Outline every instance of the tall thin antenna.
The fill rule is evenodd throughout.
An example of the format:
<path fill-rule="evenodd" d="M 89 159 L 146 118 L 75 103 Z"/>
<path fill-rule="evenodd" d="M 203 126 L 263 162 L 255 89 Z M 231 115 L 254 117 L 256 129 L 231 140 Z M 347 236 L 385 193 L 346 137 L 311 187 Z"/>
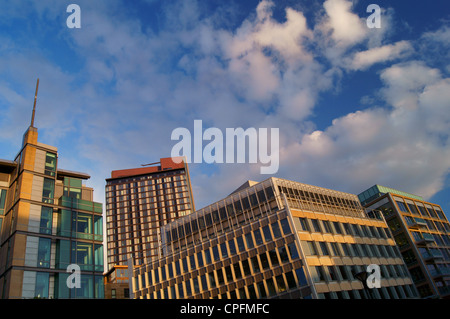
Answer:
<path fill-rule="evenodd" d="M 36 90 L 35 95 L 33 108 L 32 115 L 31 123 L 31 127 L 34 127 L 35 111 L 36 107 L 36 103 L 38 90 L 39 82 L 39 78 L 37 79 Z"/>

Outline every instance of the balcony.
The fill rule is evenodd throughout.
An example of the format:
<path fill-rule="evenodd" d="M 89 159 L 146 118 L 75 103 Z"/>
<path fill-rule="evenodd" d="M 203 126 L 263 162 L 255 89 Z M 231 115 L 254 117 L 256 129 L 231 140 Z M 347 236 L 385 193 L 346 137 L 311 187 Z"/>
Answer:
<path fill-rule="evenodd" d="M 442 259 L 443 257 L 443 255 L 441 251 L 437 249 L 430 249 L 430 250 L 422 252 L 422 256 L 424 260 L 438 259 Z"/>
<path fill-rule="evenodd" d="M 416 217 L 414 218 L 412 218 L 412 222 L 408 223 L 408 227 L 410 228 L 414 228 L 427 227 L 427 223 L 424 219 Z"/>
<path fill-rule="evenodd" d="M 439 277 L 446 276 L 450 275 L 450 268 L 448 267 L 444 267 L 442 268 L 435 269 L 429 270 L 429 271 L 432 277 L 435 278 Z"/>
<path fill-rule="evenodd" d="M 420 237 L 416 238 L 415 239 L 416 244 L 419 245 L 426 245 L 434 242 L 434 238 L 431 234 L 427 233 L 422 233 L 421 232 Z"/>

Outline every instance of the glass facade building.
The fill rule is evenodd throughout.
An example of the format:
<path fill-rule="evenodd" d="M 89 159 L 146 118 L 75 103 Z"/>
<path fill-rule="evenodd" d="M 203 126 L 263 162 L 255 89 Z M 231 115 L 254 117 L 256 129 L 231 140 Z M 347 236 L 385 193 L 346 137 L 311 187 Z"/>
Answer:
<path fill-rule="evenodd" d="M 177 164 L 170 158 L 163 158 L 157 163 L 153 163 L 153 166 L 134 169 L 129 169 L 113 171 L 110 178 L 106 180 L 106 217 L 107 239 L 107 260 L 109 270 L 115 265 L 127 265 L 128 259 L 132 259 L 134 264 L 142 264 L 146 258 L 154 258 L 158 256 L 158 247 L 161 239 L 159 232 L 160 227 L 178 218 L 194 212 L 194 206 L 188 169 L 187 164 L 183 161 Z"/>
<path fill-rule="evenodd" d="M 388 188 L 372 187 L 372 191 L 380 191 L 363 202 L 369 212 L 382 212 L 399 248 L 421 298 L 450 298 L 450 224 L 441 207 L 435 204 L 424 201 L 421 196 L 413 195 Z M 365 191 L 358 196 L 363 199 L 369 193 Z"/>
<path fill-rule="evenodd" d="M 183 298 L 206 299 L 246 299 L 261 298 L 318 299 L 401 298 L 415 298 L 417 294 L 409 274 L 382 215 L 368 216 L 355 195 L 276 178 L 270 178 L 260 183 L 248 183 L 224 199 L 163 226 L 161 232 L 160 258 L 147 261 L 145 265 L 132 265 L 130 285 L 131 297 L 145 299 L 179 299 Z M 371 264 L 381 265 L 381 287 L 369 293 L 355 276 Z"/>
<path fill-rule="evenodd" d="M 108 272 L 105 276 L 105 293 L 108 298 L 121 298 L 130 294 L 124 290 L 124 282 L 117 282 L 117 269 L 123 266 L 127 267 L 129 259 L 135 264 L 144 264 L 147 260 L 151 260 L 159 257 L 159 248 L 161 240 L 160 228 L 178 218 L 191 214 L 195 210 L 191 187 L 188 166 L 181 157 L 179 162 L 172 158 L 161 158 L 159 162 L 153 163 L 146 167 L 113 171 L 110 178 L 106 180 L 106 204 L 107 254 Z"/>
<path fill-rule="evenodd" d="M 93 201 L 93 189 L 83 185 L 83 181 L 90 178 L 87 174 L 59 169 L 57 165 L 58 157 L 57 148 L 37 142 L 38 133 L 36 128 L 30 126 L 24 136 L 23 146 L 14 161 L 0 161 L 0 194 L 2 219 L 0 241 L 0 297 L 4 299 L 39 298 L 104 298 L 103 271 L 103 243 L 102 204 Z M 67 271 L 69 265 L 76 264 L 80 270 L 80 288 L 69 288 L 67 281 L 72 272 Z"/>

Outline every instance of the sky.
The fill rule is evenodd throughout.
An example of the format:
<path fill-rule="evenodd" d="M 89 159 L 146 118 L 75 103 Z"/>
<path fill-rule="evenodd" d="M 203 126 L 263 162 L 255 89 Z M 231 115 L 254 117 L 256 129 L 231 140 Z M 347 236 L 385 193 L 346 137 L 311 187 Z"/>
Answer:
<path fill-rule="evenodd" d="M 279 170 L 273 174 L 261 174 L 262 163 L 189 163 L 195 206 L 200 208 L 223 198 L 247 180 L 261 181 L 272 176 L 356 194 L 378 184 L 423 196 L 427 200 L 441 205 L 449 217 L 450 207 L 450 4 L 447 0 L 383 0 L 269 1 L 169 0 L 99 1 L 64 0 L 16 1 L 0 0 L 0 158 L 13 160 L 20 148 L 23 135 L 30 123 L 37 78 L 39 83 L 35 124 L 39 133 L 39 142 L 58 147 L 60 168 L 88 173 L 92 176 L 87 185 L 95 188 L 95 200 L 104 203 L 105 180 L 113 170 L 139 167 L 169 156 L 176 142 L 170 138 L 175 128 L 186 128 L 193 133 L 194 120 L 201 120 L 204 129 L 213 127 L 225 132 L 227 128 L 279 128 Z M 367 22 L 373 12 L 366 10 L 371 3 L 380 6 L 380 28 L 370 28 Z M 66 9 L 72 3 L 80 7 L 80 28 L 69 28 L 67 21 L 74 12 Z"/>

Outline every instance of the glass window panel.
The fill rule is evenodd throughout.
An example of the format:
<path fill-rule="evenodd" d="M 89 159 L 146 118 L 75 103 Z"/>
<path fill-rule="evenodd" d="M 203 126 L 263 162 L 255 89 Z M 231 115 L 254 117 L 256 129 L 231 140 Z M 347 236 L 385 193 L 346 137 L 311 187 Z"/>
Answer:
<path fill-rule="evenodd" d="M 47 175 L 51 176 L 55 176 L 56 168 L 56 164 L 57 158 L 56 154 L 47 152 L 46 155 L 45 165 L 45 169 L 44 173 Z"/>
<path fill-rule="evenodd" d="M 43 191 L 43 195 L 42 195 L 44 204 L 45 203 L 53 203 L 54 193 L 54 179 L 44 178 Z"/>
<path fill-rule="evenodd" d="M 245 250 L 245 247 L 244 242 L 241 236 L 240 236 L 236 238 L 238 246 L 239 252 L 241 252 Z"/>
<path fill-rule="evenodd" d="M 47 238 L 39 238 L 38 248 L 38 252 L 37 267 L 44 268 L 49 268 L 50 266 L 50 261 L 51 243 L 51 239 Z"/>
<path fill-rule="evenodd" d="M 0 215 L 4 215 L 4 210 L 6 201 L 6 197 L 7 191 L 3 189 L 0 189 Z"/>
<path fill-rule="evenodd" d="M 277 238 L 281 237 L 281 232 L 279 226 L 277 222 L 271 224 L 272 231 L 274 235 L 275 238 Z"/>
<path fill-rule="evenodd" d="M 77 264 L 79 265 L 81 270 L 93 270 L 93 255 L 92 248 L 93 250 L 92 244 L 88 243 L 79 242 L 73 241 L 72 244 L 72 262 Z"/>
<path fill-rule="evenodd" d="M 262 237 L 259 229 L 256 229 L 254 232 L 255 240 L 257 245 L 259 245 L 263 243 Z"/>
<path fill-rule="evenodd" d="M 249 249 L 254 247 L 253 239 L 252 238 L 251 233 L 249 233 L 245 235 L 247 246 Z"/>
<path fill-rule="evenodd" d="M 266 242 L 271 241 L 272 239 L 272 237 L 269 226 L 267 225 L 263 227 L 263 231 Z"/>
<path fill-rule="evenodd" d="M 35 293 L 35 297 L 42 298 L 49 298 L 49 273 L 39 272 L 36 273 Z"/>
<path fill-rule="evenodd" d="M 291 231 L 288 220 L 285 218 L 280 221 L 282 228 L 284 234 L 286 235 L 290 233 L 291 233 Z"/>
<path fill-rule="evenodd" d="M 53 209 L 50 207 L 42 206 L 41 210 L 40 229 L 40 233 L 47 234 L 51 234 L 52 232 L 52 225 Z"/>

